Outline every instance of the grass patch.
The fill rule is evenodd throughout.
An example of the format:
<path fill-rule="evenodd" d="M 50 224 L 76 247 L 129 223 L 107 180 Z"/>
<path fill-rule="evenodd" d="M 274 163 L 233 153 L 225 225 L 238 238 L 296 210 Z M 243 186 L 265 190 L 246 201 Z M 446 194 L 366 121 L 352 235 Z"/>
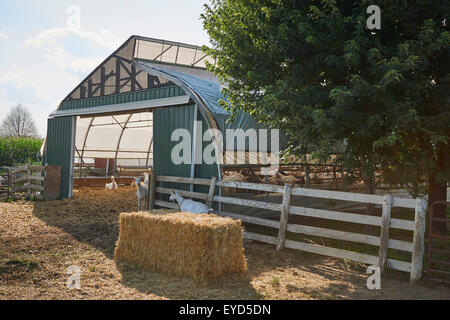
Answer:
<path fill-rule="evenodd" d="M 0 275 L 3 274 L 8 274 L 22 272 L 28 272 L 38 268 L 39 264 L 36 262 L 32 260 L 25 258 L 18 257 L 14 257 L 14 258 L 7 259 L 2 263 L 0 263 Z"/>

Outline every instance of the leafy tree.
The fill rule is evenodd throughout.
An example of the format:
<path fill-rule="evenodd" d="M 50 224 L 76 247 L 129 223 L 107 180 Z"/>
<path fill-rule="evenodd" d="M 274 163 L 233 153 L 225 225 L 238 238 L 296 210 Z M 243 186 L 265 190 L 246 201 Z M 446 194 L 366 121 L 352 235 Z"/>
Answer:
<path fill-rule="evenodd" d="M 347 144 L 344 159 L 346 166 L 360 169 L 368 192 L 374 192 L 374 172 L 380 169 L 384 171 L 388 182 L 414 186 L 417 193 L 422 182 L 427 182 L 430 199 L 445 198 L 441 189 L 437 195 L 435 185 L 444 186 L 449 177 L 448 155 L 450 112 L 448 93 L 450 80 L 448 64 L 450 37 L 447 15 L 450 11 L 450 3 L 446 0 L 337 1 L 328 0 L 295 1 L 285 0 L 212 0 L 202 15 L 203 24 L 211 39 L 212 48 L 205 48 L 213 56 L 219 58 L 216 67 L 208 66 L 228 86 L 225 90 L 229 100 L 226 106 L 234 113 L 240 109 L 248 111 L 260 121 L 285 130 L 291 145 L 287 152 L 300 153 L 301 147 L 307 147 L 310 152 L 327 153 L 336 142 L 343 141 Z M 381 8 L 381 29 L 368 30 L 366 22 L 370 15 L 366 13 L 368 6 L 374 4 Z"/>
<path fill-rule="evenodd" d="M 38 133 L 32 116 L 28 109 L 20 104 L 18 104 L 10 109 L 10 110 L 3 121 L 0 128 L 0 135 L 6 137 L 38 137 Z"/>

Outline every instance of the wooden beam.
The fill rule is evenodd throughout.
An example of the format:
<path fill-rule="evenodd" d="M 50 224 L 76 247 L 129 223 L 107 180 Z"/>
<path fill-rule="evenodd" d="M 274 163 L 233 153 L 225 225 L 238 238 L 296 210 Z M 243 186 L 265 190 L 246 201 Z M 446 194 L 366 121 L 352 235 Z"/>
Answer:
<path fill-rule="evenodd" d="M 91 78 L 89 78 L 88 81 L 88 90 L 87 95 L 88 93 L 88 98 L 94 97 L 93 96 L 93 82 Z"/>
<path fill-rule="evenodd" d="M 131 91 L 135 91 L 136 89 L 136 69 L 134 64 L 132 64 L 131 67 L 131 72 L 130 76 L 131 80 Z"/>
<path fill-rule="evenodd" d="M 213 204 L 213 200 L 215 191 L 216 182 L 217 178 L 216 177 L 212 177 L 209 191 L 206 203 L 207 206 L 211 208 Z"/>
<path fill-rule="evenodd" d="M 383 199 L 382 217 L 381 222 L 380 240 L 379 255 L 379 265 L 381 273 L 386 271 L 388 257 L 387 255 L 388 251 L 389 233 L 390 218 L 391 214 L 392 199 L 392 195 L 385 195 Z"/>
<path fill-rule="evenodd" d="M 11 180 L 12 183 L 17 183 L 27 181 L 27 182 L 36 181 L 42 182 L 45 181 L 45 178 L 41 176 L 33 175 L 27 175 L 29 174 L 22 176 L 18 178 L 14 179 Z"/>
<path fill-rule="evenodd" d="M 202 200 L 206 201 L 208 196 L 208 195 L 204 193 L 188 191 L 184 190 L 173 189 L 173 188 L 156 187 L 156 189 L 155 189 L 157 193 L 167 194 L 169 195 L 173 192 L 171 191 L 176 191 L 182 196 L 188 198 L 193 198 Z"/>
<path fill-rule="evenodd" d="M 120 59 L 116 57 L 116 62 L 115 79 L 115 93 L 118 94 L 120 93 L 120 88 L 121 90 L 120 83 L 120 79 L 121 81 L 120 74 Z"/>
<path fill-rule="evenodd" d="M 280 211 L 281 207 L 281 205 L 276 203 L 267 202 L 252 200 L 237 198 L 221 196 L 214 196 L 214 201 L 225 203 L 251 207 L 265 209 L 275 211 Z"/>
<path fill-rule="evenodd" d="M 179 210 L 179 208 L 177 204 L 169 202 L 159 200 L 155 200 L 155 205 L 158 206 L 171 209 Z"/>
<path fill-rule="evenodd" d="M 244 222 L 259 225 L 265 226 L 273 228 L 279 229 L 280 223 L 279 221 L 272 220 L 260 218 L 252 216 L 250 216 L 222 211 L 221 213 L 220 211 L 220 216 L 224 216 L 243 221 Z"/>
<path fill-rule="evenodd" d="M 167 176 L 162 176 L 158 175 L 155 179 L 159 182 L 165 182 L 182 183 L 189 184 L 210 185 L 211 181 L 210 179 L 192 178 L 183 177 Z"/>
<path fill-rule="evenodd" d="M 32 175 L 32 171 L 28 165 L 27 172 L 28 177 L 27 175 L 28 180 L 27 178 L 27 183 L 24 185 L 29 185 L 27 186 L 31 185 L 31 181 L 30 176 Z M 31 195 L 31 189 L 29 186 L 27 189 L 28 194 Z"/>
<path fill-rule="evenodd" d="M 292 186 L 289 184 L 285 184 L 281 209 L 279 232 L 278 234 L 276 250 L 279 251 L 284 248 L 284 246 L 286 235 L 286 229 L 287 229 L 289 209 L 291 201 L 292 190 Z"/>
<path fill-rule="evenodd" d="M 257 241 L 264 242 L 270 244 L 276 244 L 277 242 L 277 238 L 271 236 L 259 234 L 254 233 L 245 231 L 243 235 L 244 238 Z"/>
<path fill-rule="evenodd" d="M 425 215 L 427 207 L 427 200 L 423 198 L 417 198 L 416 201 L 415 216 L 414 225 L 413 248 L 411 267 L 410 282 L 415 283 L 421 278 L 423 270 L 424 241 L 425 227 Z"/>
<path fill-rule="evenodd" d="M 105 67 L 103 66 L 101 67 L 100 82 L 100 96 L 104 96 L 105 95 L 105 91 L 106 83 L 107 78 L 105 74 Z"/>

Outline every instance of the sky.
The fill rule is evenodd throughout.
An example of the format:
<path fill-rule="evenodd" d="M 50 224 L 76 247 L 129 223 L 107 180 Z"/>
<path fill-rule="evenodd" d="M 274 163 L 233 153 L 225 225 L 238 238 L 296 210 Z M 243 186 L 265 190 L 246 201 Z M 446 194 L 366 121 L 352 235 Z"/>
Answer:
<path fill-rule="evenodd" d="M 55 110 L 68 93 L 80 83 L 90 72 L 132 35 L 138 35 L 199 45 L 208 45 L 208 36 L 202 27 L 200 16 L 203 10 L 203 4 L 208 0 L 168 0 L 164 1 L 144 0 L 69 0 L 0 0 L 0 122 L 4 119 L 10 108 L 19 103 L 27 107 L 33 116 L 40 135 L 45 137 L 48 114 Z"/>

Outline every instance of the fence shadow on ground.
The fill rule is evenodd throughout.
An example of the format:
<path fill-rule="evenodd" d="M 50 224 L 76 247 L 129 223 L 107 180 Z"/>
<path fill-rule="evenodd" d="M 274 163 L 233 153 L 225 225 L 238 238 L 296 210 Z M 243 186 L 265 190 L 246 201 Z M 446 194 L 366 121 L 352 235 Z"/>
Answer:
<path fill-rule="evenodd" d="M 74 199 L 43 202 L 34 202 L 33 215 L 51 226 L 57 227 L 70 235 L 79 242 L 84 243 L 100 251 L 109 259 L 114 259 L 114 252 L 119 233 L 119 220 L 120 212 L 133 211 L 138 210 L 132 193 L 134 189 L 130 188 L 125 192 L 107 193 L 103 190 L 87 190 L 82 194 L 75 195 Z M 248 274 L 240 275 L 227 275 L 206 286 L 200 286 L 187 279 L 175 278 L 155 273 L 148 272 L 129 264 L 117 263 L 117 267 L 122 276 L 122 284 L 143 293 L 174 299 L 254 299 L 261 298 L 251 284 Z"/>
<path fill-rule="evenodd" d="M 248 271 L 243 275 L 229 275 L 222 277 L 206 286 L 200 286 L 187 279 L 176 278 L 146 271 L 126 263 L 117 263 L 117 267 L 122 276 L 122 284 L 143 293 L 174 299 L 257 299 L 274 296 L 270 291 L 277 290 L 270 285 L 273 278 L 272 271 L 288 267 L 300 268 L 306 262 L 299 263 L 298 257 L 303 256 L 298 252 L 290 250 L 277 254 L 273 246 L 256 243 L 252 243 L 250 248 L 246 243 L 246 257 L 248 261 Z M 102 200 L 95 192 L 89 196 L 79 197 L 69 200 L 62 200 L 46 202 L 35 202 L 33 212 L 35 216 L 49 225 L 58 227 L 78 241 L 86 244 L 100 251 L 109 259 L 114 259 L 114 250 L 119 234 L 119 214 L 125 209 L 114 203 L 113 196 Z M 254 288 L 259 285 L 252 284 L 253 280 L 257 283 L 268 284 L 269 292 L 260 293 L 261 289 Z M 302 287 L 288 284 L 286 289 L 292 292 L 306 290 Z M 128 204 L 134 211 L 135 202 L 130 200 Z M 267 260 L 267 255 L 274 255 L 274 259 Z M 324 287 L 318 290 L 326 292 L 328 288 Z M 330 271 L 328 277 L 332 280 L 332 271 Z M 126 198 L 133 195 L 129 194 L 121 198 Z M 92 198 L 98 199 L 95 204 Z M 304 266 L 306 270 L 310 267 Z"/>
<path fill-rule="evenodd" d="M 356 299 L 389 298 L 393 295 L 405 299 L 421 297 L 420 290 L 416 295 L 410 287 L 407 280 L 389 279 L 381 284 L 390 290 L 373 291 L 366 288 L 367 276 L 364 269 L 354 264 L 337 259 L 310 254 L 286 248 L 277 253 L 274 246 L 245 240 L 245 253 L 248 263 L 248 272 L 244 275 L 228 275 L 206 286 L 198 286 L 189 280 L 170 277 L 146 271 L 128 264 L 117 263 L 117 268 L 121 275 L 123 285 L 149 295 L 174 299 Z M 119 188 L 116 193 L 90 189 L 76 193 L 75 199 L 33 203 L 33 214 L 47 224 L 59 228 L 79 241 L 99 250 L 109 259 L 113 259 L 115 246 L 119 233 L 119 212 L 135 211 L 137 207 L 134 188 Z"/>

